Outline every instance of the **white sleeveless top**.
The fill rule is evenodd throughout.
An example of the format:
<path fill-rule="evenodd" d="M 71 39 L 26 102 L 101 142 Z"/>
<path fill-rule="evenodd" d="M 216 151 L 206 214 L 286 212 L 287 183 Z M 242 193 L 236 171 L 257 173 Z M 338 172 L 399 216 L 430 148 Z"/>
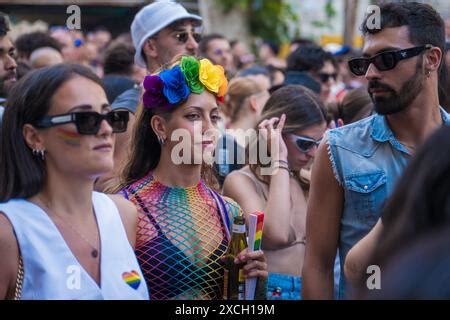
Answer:
<path fill-rule="evenodd" d="M 13 226 L 23 260 L 24 268 L 24 277 L 22 293 L 22 299 L 37 299 L 41 300 L 54 299 L 62 300 L 79 299 L 99 300 L 106 299 L 149 299 L 148 289 L 133 250 L 129 242 L 116 205 L 107 195 L 93 191 L 92 199 L 99 230 L 101 248 L 100 253 L 100 288 L 96 282 L 84 269 L 72 252 L 54 223 L 40 207 L 26 200 L 20 199 L 14 199 L 0 205 L 0 211 L 4 213 Z"/>

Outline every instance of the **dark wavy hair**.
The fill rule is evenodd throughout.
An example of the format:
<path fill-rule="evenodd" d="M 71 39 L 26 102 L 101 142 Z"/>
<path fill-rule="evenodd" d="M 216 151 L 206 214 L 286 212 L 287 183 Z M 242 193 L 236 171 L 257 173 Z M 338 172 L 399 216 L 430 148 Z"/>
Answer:
<path fill-rule="evenodd" d="M 440 48 L 444 55 L 445 49 L 445 25 L 443 19 L 435 9 L 431 5 L 414 2 L 398 2 L 394 3 L 386 3 L 380 5 L 381 19 L 381 29 L 373 28 L 368 24 L 369 15 L 365 18 L 361 26 L 361 29 L 364 35 L 369 34 L 374 34 L 380 32 L 386 28 L 393 28 L 405 26 L 408 27 L 410 41 L 417 46 L 429 44 Z"/>
<path fill-rule="evenodd" d="M 155 169 L 159 162 L 161 154 L 161 147 L 156 134 L 151 127 L 151 119 L 156 115 L 163 117 L 166 121 L 170 120 L 174 108 L 171 109 L 155 108 L 150 109 L 146 108 L 141 104 L 138 111 L 133 136 L 130 157 L 122 175 L 122 181 L 118 190 L 128 186 L 148 174 L 149 171 Z"/>
<path fill-rule="evenodd" d="M 40 31 L 28 33 L 22 35 L 17 38 L 15 42 L 15 46 L 17 50 L 19 56 L 23 56 L 29 59 L 33 51 L 40 48 L 46 47 L 50 47 L 56 50 L 62 54 L 62 47 L 60 43 L 55 39 L 48 34 Z"/>
<path fill-rule="evenodd" d="M 318 45 L 312 43 L 303 45 L 298 48 L 287 57 L 287 71 L 309 71 L 318 72 L 324 65 L 329 60 L 336 68 L 337 65 L 333 56 Z"/>
<path fill-rule="evenodd" d="M 6 35 L 10 30 L 9 23 L 7 16 L 2 12 L 0 12 L 0 37 L 2 37 Z"/>
<path fill-rule="evenodd" d="M 32 154 L 32 150 L 27 145 L 23 135 L 23 128 L 26 123 L 34 124 L 49 112 L 51 101 L 57 90 L 66 82 L 77 76 L 86 78 L 102 86 L 101 80 L 89 69 L 80 65 L 72 64 L 61 64 L 36 70 L 29 73 L 17 82 L 11 89 L 3 117 L 3 123 L 0 138 L 0 202 L 5 202 L 13 198 L 28 198 L 38 193 L 42 187 L 46 174 L 46 166 L 44 161 Z"/>
<path fill-rule="evenodd" d="M 104 54 L 104 61 L 103 65 L 104 71 L 104 75 L 113 74 L 119 74 L 128 76 L 132 74 L 133 70 L 135 49 L 133 45 L 125 42 L 115 42 L 108 46 Z"/>

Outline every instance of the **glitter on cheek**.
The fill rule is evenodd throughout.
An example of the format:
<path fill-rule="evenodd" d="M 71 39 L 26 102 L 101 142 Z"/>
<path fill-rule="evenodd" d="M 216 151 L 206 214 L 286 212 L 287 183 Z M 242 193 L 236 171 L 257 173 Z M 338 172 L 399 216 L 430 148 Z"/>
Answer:
<path fill-rule="evenodd" d="M 79 146 L 81 143 L 81 135 L 77 132 L 69 131 L 61 128 L 57 128 L 57 134 L 58 138 L 59 138 L 69 145 L 75 146 Z"/>

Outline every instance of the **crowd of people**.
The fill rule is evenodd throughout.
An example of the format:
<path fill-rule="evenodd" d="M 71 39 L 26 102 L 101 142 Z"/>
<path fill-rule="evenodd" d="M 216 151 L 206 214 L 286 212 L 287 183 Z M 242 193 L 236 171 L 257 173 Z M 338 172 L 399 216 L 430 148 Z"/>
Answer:
<path fill-rule="evenodd" d="M 360 49 L 344 47 L 331 53 L 309 39 L 292 39 L 288 56 L 280 56 L 280 46 L 271 39 L 263 39 L 254 54 L 242 40 L 204 32 L 201 17 L 188 12 L 182 5 L 171 1 L 157 1 L 142 8 L 135 16 L 128 33 L 114 37 L 103 27 L 85 33 L 60 27 L 24 34 L 12 41 L 7 15 L 0 14 L 0 280 L 0 299 L 187 299 L 216 300 L 224 297 L 224 259 L 230 242 L 234 218 L 264 211 L 262 251 L 243 250 L 233 262 L 243 268 L 246 279 L 257 279 L 256 299 L 283 300 L 377 298 L 450 298 L 449 290 L 432 290 L 446 282 L 448 270 L 434 266 L 447 261 L 450 170 L 450 123 L 446 59 L 449 59 L 445 22 L 435 8 L 418 2 L 381 4 L 381 29 L 371 29 L 365 18 L 361 25 L 365 45 Z M 373 291 L 367 286 L 368 266 L 380 266 L 383 289 Z"/>

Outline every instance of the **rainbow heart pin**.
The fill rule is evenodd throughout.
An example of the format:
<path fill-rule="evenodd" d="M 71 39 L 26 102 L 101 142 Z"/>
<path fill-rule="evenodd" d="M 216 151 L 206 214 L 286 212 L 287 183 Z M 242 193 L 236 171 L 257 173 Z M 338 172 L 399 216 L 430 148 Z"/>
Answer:
<path fill-rule="evenodd" d="M 139 286 L 141 282 L 141 280 L 140 276 L 138 272 L 134 270 L 130 271 L 132 272 L 124 272 L 122 275 L 123 280 L 131 287 L 136 290 Z"/>

